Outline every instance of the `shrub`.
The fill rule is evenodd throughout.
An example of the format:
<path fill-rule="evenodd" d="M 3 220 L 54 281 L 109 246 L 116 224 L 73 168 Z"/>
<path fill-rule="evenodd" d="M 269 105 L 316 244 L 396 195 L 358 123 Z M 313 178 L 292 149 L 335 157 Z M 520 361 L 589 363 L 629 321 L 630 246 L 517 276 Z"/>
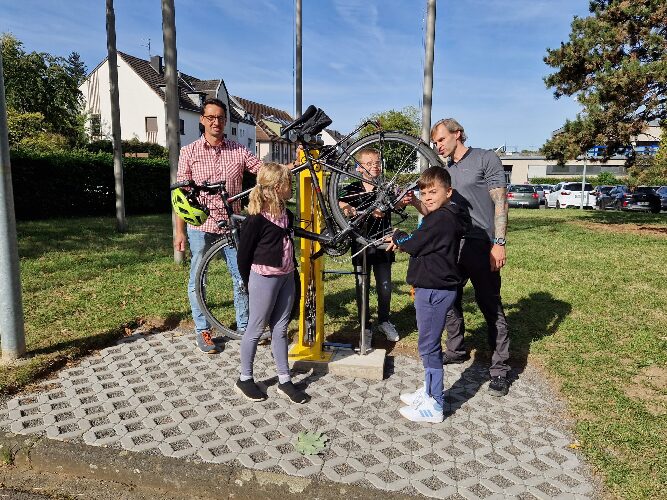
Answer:
<path fill-rule="evenodd" d="M 65 152 L 69 146 L 69 141 L 63 136 L 59 134 L 51 132 L 37 132 L 36 134 L 25 137 L 19 140 L 15 147 L 22 150 L 43 153 L 50 153 Z"/>
<path fill-rule="evenodd" d="M 591 182 L 595 185 L 617 185 L 619 182 L 615 175 L 609 172 L 600 172 L 595 178 L 591 178 Z"/>
<path fill-rule="evenodd" d="M 115 197 L 113 159 L 111 154 L 80 151 L 49 153 L 24 150 L 11 151 L 12 179 L 16 216 L 20 219 L 33 219 L 66 216 L 114 215 L 115 211 Z M 169 166 L 167 160 L 148 158 L 124 158 L 124 180 L 126 212 L 130 214 L 164 213 L 171 209 L 169 201 Z"/>
<path fill-rule="evenodd" d="M 11 148 L 16 145 L 23 139 L 34 136 L 45 131 L 44 122 L 44 115 L 38 112 L 30 113 L 20 113 L 9 108 L 7 111 L 7 123 L 9 144 Z"/>
<path fill-rule="evenodd" d="M 154 158 L 168 158 L 168 149 L 158 144 L 146 142 L 141 142 L 137 138 L 127 141 L 122 141 L 122 149 L 123 153 L 148 153 L 149 157 Z M 113 144 L 111 140 L 99 140 L 88 143 L 85 147 L 86 150 L 93 153 L 100 153 L 100 152 L 112 154 L 113 152 Z"/>

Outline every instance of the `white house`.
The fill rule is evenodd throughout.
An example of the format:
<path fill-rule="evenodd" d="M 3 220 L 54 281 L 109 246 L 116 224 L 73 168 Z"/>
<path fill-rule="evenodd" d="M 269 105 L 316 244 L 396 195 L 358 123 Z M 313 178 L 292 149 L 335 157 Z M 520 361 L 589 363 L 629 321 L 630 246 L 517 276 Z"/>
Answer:
<path fill-rule="evenodd" d="M 280 136 L 283 127 L 294 120 L 288 113 L 282 110 L 236 96 L 231 96 L 232 107 L 238 110 L 244 110 L 251 115 L 255 123 L 256 147 L 255 153 L 261 160 L 282 163 L 292 162 L 295 158 L 295 145 Z"/>
<path fill-rule="evenodd" d="M 123 140 L 137 139 L 141 141 L 156 143 L 166 147 L 165 104 L 165 83 L 162 57 L 154 56 L 148 61 L 118 51 L 118 84 L 121 126 L 121 136 Z M 201 105 L 206 98 L 217 98 L 228 106 L 229 115 L 225 130 L 225 136 L 237 141 L 251 150 L 255 151 L 255 124 L 246 112 L 240 113 L 230 105 L 229 96 L 223 79 L 203 80 L 179 72 L 178 84 L 179 92 L 179 102 L 180 138 L 181 146 L 188 144 L 199 138 L 201 134 L 199 120 Z M 89 75 L 86 80 L 80 87 L 86 102 L 86 110 L 89 115 L 88 131 L 92 140 L 106 138 L 111 136 L 111 114 L 109 82 L 108 60 L 104 59 Z"/>

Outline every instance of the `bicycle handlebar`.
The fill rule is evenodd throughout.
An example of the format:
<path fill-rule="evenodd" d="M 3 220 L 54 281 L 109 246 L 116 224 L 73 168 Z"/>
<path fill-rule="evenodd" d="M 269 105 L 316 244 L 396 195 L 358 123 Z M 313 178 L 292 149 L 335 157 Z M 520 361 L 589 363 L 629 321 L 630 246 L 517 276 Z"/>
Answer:
<path fill-rule="evenodd" d="M 193 187 L 195 184 L 193 180 L 189 180 L 185 181 L 181 181 L 170 185 L 170 190 L 179 189 L 177 188 L 186 187 Z"/>
<path fill-rule="evenodd" d="M 200 185 L 196 184 L 193 180 L 188 180 L 186 181 L 181 181 L 170 185 L 170 190 L 172 190 L 183 187 L 191 188 L 196 191 L 203 191 L 213 193 L 220 189 L 224 189 L 226 185 L 226 181 L 222 181 L 214 183 L 209 183 L 206 181 Z"/>

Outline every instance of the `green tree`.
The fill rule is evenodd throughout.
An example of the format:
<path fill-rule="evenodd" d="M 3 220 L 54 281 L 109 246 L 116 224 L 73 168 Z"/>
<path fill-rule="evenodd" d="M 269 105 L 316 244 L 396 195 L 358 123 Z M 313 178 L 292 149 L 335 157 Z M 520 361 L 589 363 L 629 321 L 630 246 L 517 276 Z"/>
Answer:
<path fill-rule="evenodd" d="M 380 126 L 384 130 L 392 130 L 405 132 L 416 136 L 420 136 L 420 112 L 415 106 L 408 106 L 400 110 L 392 110 L 370 114 L 367 118 L 362 119 L 360 125 L 365 122 L 369 121 Z M 360 136 L 368 135 L 377 131 L 378 127 L 372 124 L 363 127 L 360 131 Z"/>
<path fill-rule="evenodd" d="M 83 121 L 81 117 L 83 109 L 83 97 L 78 88 L 81 71 L 85 71 L 85 66 L 81 67 L 81 61 L 73 54 L 67 59 L 46 53 L 26 52 L 23 48 L 23 44 L 12 35 L 7 33 L 0 35 L 4 69 L 6 101 L 8 109 L 20 114 L 31 113 L 40 113 L 43 117 L 42 129 L 46 132 L 50 132 L 66 137 L 70 145 L 80 144 L 84 139 Z"/>
<path fill-rule="evenodd" d="M 85 80 L 87 75 L 87 69 L 85 63 L 81 59 L 79 53 L 75 52 L 71 52 L 66 61 L 65 69 L 68 73 L 77 83 L 77 87 L 82 84 Z"/>
<path fill-rule="evenodd" d="M 663 127 L 658 151 L 655 156 L 649 155 L 637 155 L 634 165 L 629 170 L 629 184 L 634 185 L 667 185 L 667 127 Z"/>
<path fill-rule="evenodd" d="M 596 185 L 615 185 L 619 183 L 615 175 L 610 172 L 600 172 L 595 178 L 590 180 Z"/>
<path fill-rule="evenodd" d="M 419 137 L 420 133 L 420 113 L 418 109 L 412 106 L 408 106 L 399 111 L 395 110 L 391 110 L 372 114 L 368 117 L 364 119 L 361 123 L 368 121 L 373 123 L 364 126 L 359 133 L 359 137 L 361 137 L 375 133 L 380 130 L 391 131 L 401 131 Z M 415 150 L 411 146 L 394 144 L 392 145 L 386 145 L 381 152 L 382 156 L 385 161 L 386 165 L 403 165 L 407 163 L 414 164 L 417 160 L 417 155 Z"/>
<path fill-rule="evenodd" d="M 558 70 L 545 78 L 546 87 L 553 88 L 555 97 L 575 96 L 584 109 L 574 120 L 566 122 L 562 130 L 549 140 L 542 149 L 546 156 L 562 163 L 568 158 L 576 157 L 594 145 L 606 145 L 609 154 L 630 143 L 630 136 L 639 134 L 652 120 L 667 120 L 667 3 L 663 0 L 591 0 L 589 6 L 591 16 L 573 19 L 569 40 L 556 49 L 547 49 L 546 64 Z"/>

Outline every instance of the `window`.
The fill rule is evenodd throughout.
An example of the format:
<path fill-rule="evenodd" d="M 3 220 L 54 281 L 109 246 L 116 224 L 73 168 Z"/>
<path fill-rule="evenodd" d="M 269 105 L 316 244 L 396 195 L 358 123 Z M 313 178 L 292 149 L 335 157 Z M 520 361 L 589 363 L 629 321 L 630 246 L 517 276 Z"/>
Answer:
<path fill-rule="evenodd" d="M 185 128 L 184 121 L 183 119 L 179 119 L 179 127 L 180 135 L 185 135 Z"/>
<path fill-rule="evenodd" d="M 252 139 L 248 139 L 248 149 L 252 151 Z"/>
<path fill-rule="evenodd" d="M 232 136 L 236 136 L 237 132 L 237 131 L 236 127 L 232 127 L 231 130 L 231 132 Z"/>
<path fill-rule="evenodd" d="M 146 128 L 146 132 L 157 132 L 158 130 L 157 117 L 146 117 L 145 120 Z"/>
<path fill-rule="evenodd" d="M 92 114 L 90 118 L 90 132 L 92 137 L 97 137 L 101 136 L 101 114 Z"/>
<path fill-rule="evenodd" d="M 276 161 L 279 159 L 280 153 L 280 145 L 277 143 L 272 143 L 272 160 Z"/>
<path fill-rule="evenodd" d="M 158 126 L 157 117 L 145 117 L 146 137 L 146 142 L 157 143 L 157 138 Z"/>

